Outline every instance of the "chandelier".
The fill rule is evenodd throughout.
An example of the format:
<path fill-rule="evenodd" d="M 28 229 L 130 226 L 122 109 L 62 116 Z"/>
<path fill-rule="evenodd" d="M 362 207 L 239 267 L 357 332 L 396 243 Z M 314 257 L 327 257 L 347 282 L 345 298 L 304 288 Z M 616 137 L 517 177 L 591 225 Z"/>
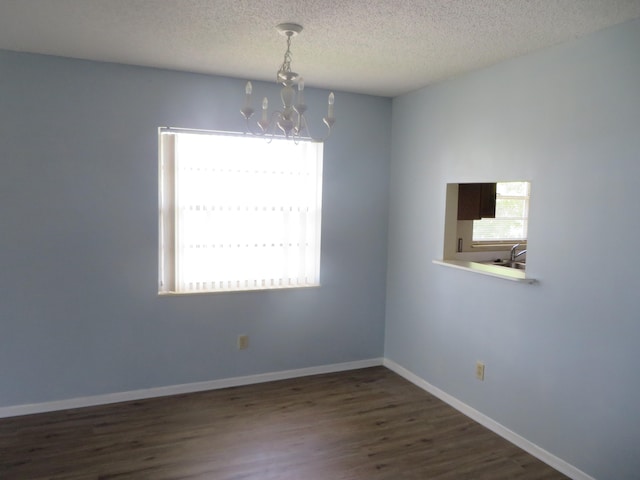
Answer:
<path fill-rule="evenodd" d="M 334 122 L 334 95 L 332 91 L 328 97 L 328 109 L 327 116 L 322 119 L 328 130 L 326 136 L 321 138 L 312 137 L 305 115 L 307 108 L 304 97 L 304 79 L 291 70 L 291 38 L 298 34 L 303 30 L 302 26 L 292 23 L 283 23 L 276 26 L 278 32 L 287 38 L 287 49 L 284 55 L 284 60 L 277 73 L 276 82 L 282 85 L 280 96 L 282 104 L 281 109 L 275 111 L 270 114 L 268 110 L 269 104 L 267 97 L 263 97 L 261 118 L 257 122 L 258 129 L 253 128 L 250 120 L 254 112 L 252 105 L 252 85 L 250 81 L 246 84 L 244 106 L 240 111 L 247 123 L 247 132 L 254 135 L 274 137 L 278 134 L 295 140 L 309 138 L 316 142 L 323 142 L 330 136 Z M 297 85 L 297 95 L 293 87 Z"/>

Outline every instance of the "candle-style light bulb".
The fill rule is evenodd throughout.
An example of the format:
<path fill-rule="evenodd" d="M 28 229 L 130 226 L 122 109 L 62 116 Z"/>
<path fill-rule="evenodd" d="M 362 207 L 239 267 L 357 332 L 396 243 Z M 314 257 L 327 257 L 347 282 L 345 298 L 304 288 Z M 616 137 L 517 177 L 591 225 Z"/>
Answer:
<path fill-rule="evenodd" d="M 328 114 L 327 116 L 330 120 L 334 118 L 334 107 L 335 97 L 333 92 L 331 92 L 328 97 Z"/>
<path fill-rule="evenodd" d="M 257 122 L 262 131 L 265 132 L 269 128 L 268 111 L 268 100 L 265 96 L 262 101 L 262 114 L 261 119 Z"/>
<path fill-rule="evenodd" d="M 245 99 L 244 110 L 248 110 L 251 109 L 251 103 L 252 85 L 250 81 L 248 81 L 245 88 Z"/>
<path fill-rule="evenodd" d="M 268 101 L 267 97 L 264 97 L 262 103 L 262 119 L 265 123 L 267 120 Z"/>

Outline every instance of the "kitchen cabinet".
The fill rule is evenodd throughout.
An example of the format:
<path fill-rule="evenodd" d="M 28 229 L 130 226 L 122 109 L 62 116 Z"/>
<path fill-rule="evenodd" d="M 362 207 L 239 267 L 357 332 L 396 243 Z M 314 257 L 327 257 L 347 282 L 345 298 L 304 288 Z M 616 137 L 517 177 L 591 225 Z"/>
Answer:
<path fill-rule="evenodd" d="M 478 220 L 482 218 L 495 218 L 496 194 L 496 183 L 463 183 L 458 185 L 458 220 Z"/>

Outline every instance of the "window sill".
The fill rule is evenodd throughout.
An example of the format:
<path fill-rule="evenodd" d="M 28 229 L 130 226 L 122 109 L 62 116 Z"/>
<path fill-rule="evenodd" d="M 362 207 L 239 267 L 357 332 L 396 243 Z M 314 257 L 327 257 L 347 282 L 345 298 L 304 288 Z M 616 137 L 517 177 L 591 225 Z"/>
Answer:
<path fill-rule="evenodd" d="M 448 267 L 468 271 L 474 273 L 517 282 L 532 284 L 537 283 L 537 280 L 531 278 L 527 278 L 524 271 L 506 267 L 475 262 L 455 260 L 433 260 L 434 264 L 442 265 Z"/>
<path fill-rule="evenodd" d="M 501 251 L 510 251 L 514 245 L 519 245 L 521 249 L 527 249 L 527 244 L 526 239 L 522 241 L 515 241 L 507 243 L 506 242 L 498 243 L 472 243 L 468 252 Z"/>
<path fill-rule="evenodd" d="M 249 287 L 243 288 L 233 288 L 213 290 L 174 291 L 159 291 L 158 296 L 163 297 L 201 295 L 213 295 L 222 293 L 251 292 L 271 291 L 296 290 L 318 288 L 322 285 L 318 284 L 309 284 L 307 285 L 277 286 L 269 286 L 250 288 Z"/>

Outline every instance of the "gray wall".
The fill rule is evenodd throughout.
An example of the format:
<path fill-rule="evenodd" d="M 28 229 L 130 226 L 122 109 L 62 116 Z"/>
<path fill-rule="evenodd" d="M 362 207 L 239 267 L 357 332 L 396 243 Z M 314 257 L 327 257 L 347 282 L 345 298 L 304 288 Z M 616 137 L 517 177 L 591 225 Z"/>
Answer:
<path fill-rule="evenodd" d="M 0 406 L 18 405 L 255 374 L 381 357 L 383 353 L 387 215 L 391 109 L 391 99 L 336 92 L 336 133 L 325 146 L 321 288 L 300 290 L 234 293 L 163 298 L 157 297 L 157 127 L 167 126 L 238 131 L 243 129 L 239 112 L 244 96 L 244 81 L 190 74 L 0 51 L 0 198 Z M 310 117 L 325 115 L 327 91 L 307 90 Z M 279 94 L 275 85 L 254 82 L 256 97 L 267 92 L 273 100 Z M 236 335 L 249 334 L 250 349 L 236 351 Z"/>
<path fill-rule="evenodd" d="M 640 168 L 640 20 L 557 47 L 525 56 L 394 99 L 393 116 L 388 290 L 385 356 L 517 433 L 598 479 L 637 479 L 640 468 L 640 414 L 640 376 L 638 372 L 640 328 L 638 305 L 640 258 L 635 243 L 640 236 L 639 194 Z M 495 180 L 531 180 L 532 186 L 528 264 L 528 274 L 539 279 L 539 285 L 524 285 L 431 264 L 432 260 L 442 257 L 445 183 Z M 485 382 L 474 379 L 474 364 L 479 359 L 486 363 Z"/>

